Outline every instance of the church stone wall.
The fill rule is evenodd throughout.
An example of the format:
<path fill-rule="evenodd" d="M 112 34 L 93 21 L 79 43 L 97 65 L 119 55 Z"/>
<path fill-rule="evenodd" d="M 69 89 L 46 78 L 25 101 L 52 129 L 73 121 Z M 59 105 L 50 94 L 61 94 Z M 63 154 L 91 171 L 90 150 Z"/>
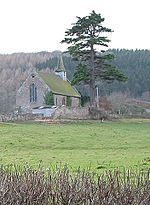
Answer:
<path fill-rule="evenodd" d="M 16 106 L 19 111 L 23 113 L 29 113 L 32 111 L 32 107 L 33 108 L 45 105 L 44 104 L 44 97 L 46 93 L 46 92 L 50 91 L 50 89 L 47 85 L 38 74 L 38 73 L 34 72 L 36 73 L 31 73 L 23 84 L 17 92 L 16 97 Z M 54 104 L 57 106 L 67 105 L 67 96 L 59 95 L 61 94 L 55 94 L 54 92 Z M 30 87 L 33 83 L 37 89 L 37 101 L 35 102 L 30 102 Z M 80 98 L 76 97 L 70 97 L 71 99 L 71 107 L 78 107 L 80 104 Z"/>
<path fill-rule="evenodd" d="M 64 104 L 66 101 L 66 97 L 61 95 L 55 94 L 54 95 L 54 103 L 56 106 L 60 106 Z"/>
<path fill-rule="evenodd" d="M 54 102 L 56 106 L 60 106 L 68 104 L 67 103 L 67 96 L 64 96 L 56 94 L 54 96 Z M 70 97 L 71 99 L 71 107 L 79 107 L 80 103 L 80 99 L 76 97 Z"/>
<path fill-rule="evenodd" d="M 40 77 L 35 73 L 36 74 L 31 74 L 26 80 L 20 88 L 17 93 L 16 98 L 16 107 L 20 109 L 21 109 L 21 111 L 26 113 L 31 111 L 32 108 L 40 106 L 44 104 L 44 98 L 43 98 L 46 92 L 50 90 L 50 89 Z M 37 101 L 35 102 L 30 102 L 30 85 L 32 84 L 34 83 L 37 88 Z"/>
<path fill-rule="evenodd" d="M 72 97 L 72 107 L 79 107 L 80 105 L 80 98 Z"/>

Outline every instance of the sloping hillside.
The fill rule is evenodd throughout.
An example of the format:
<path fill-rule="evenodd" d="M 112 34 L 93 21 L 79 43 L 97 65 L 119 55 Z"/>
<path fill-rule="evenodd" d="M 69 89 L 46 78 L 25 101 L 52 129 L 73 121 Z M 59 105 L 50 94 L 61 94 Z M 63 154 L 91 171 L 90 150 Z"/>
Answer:
<path fill-rule="evenodd" d="M 46 52 L 41 52 L 39 53 L 17 53 L 9 55 L 0 55 L 0 112 L 8 112 L 12 111 L 15 107 L 15 100 L 16 90 L 20 87 L 21 83 L 25 80 L 28 74 L 33 67 L 35 67 L 36 63 L 44 62 L 48 59 L 52 58 L 54 54 Z"/>
<path fill-rule="evenodd" d="M 55 51 L 51 53 L 50 52 L 28 53 L 16 53 L 12 54 L 0 55 L 0 112 L 10 112 L 15 109 L 15 99 L 16 91 L 20 86 L 25 79 L 32 68 L 35 67 L 39 70 L 45 69 L 48 71 L 51 69 L 55 69 L 58 61 L 58 56 L 62 53 L 59 51 Z M 118 50 L 114 49 L 109 51 L 114 53 L 116 57 L 112 63 L 122 70 L 129 78 L 128 82 L 124 83 L 103 84 L 99 85 L 99 94 L 102 95 L 109 94 L 115 91 L 127 92 L 133 97 L 140 97 L 146 93 L 150 93 L 150 50 L 124 50 L 126 49 Z M 76 66 L 76 62 L 72 61 L 71 56 L 64 54 L 63 56 L 64 62 L 69 80 L 71 80 Z M 87 87 L 79 86 L 78 88 L 80 92 L 84 95 L 88 95 L 88 91 Z"/>

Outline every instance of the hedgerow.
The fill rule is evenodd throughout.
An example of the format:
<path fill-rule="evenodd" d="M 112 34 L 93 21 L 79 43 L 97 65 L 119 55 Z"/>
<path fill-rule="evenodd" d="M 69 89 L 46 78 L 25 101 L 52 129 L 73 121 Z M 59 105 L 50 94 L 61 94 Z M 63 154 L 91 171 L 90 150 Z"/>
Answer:
<path fill-rule="evenodd" d="M 46 171 L 39 166 L 36 170 L 26 166 L 22 169 L 18 168 L 7 167 L 1 166 L 0 171 L 0 205 L 150 205 L 150 171 L 149 169 L 138 171 L 125 170 L 121 171 L 117 170 L 110 171 L 106 171 L 102 174 L 98 174 L 87 170 L 81 170 L 71 171 L 66 165 L 62 168 L 56 168 L 50 169 Z"/>

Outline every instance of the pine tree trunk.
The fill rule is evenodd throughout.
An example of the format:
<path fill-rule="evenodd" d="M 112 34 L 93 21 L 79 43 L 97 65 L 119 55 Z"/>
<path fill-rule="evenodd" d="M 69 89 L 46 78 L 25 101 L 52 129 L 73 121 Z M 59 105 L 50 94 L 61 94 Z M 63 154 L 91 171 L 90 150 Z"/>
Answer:
<path fill-rule="evenodd" d="M 95 83 L 94 68 L 94 51 L 93 44 L 91 44 L 91 73 L 90 88 L 90 106 L 95 106 Z"/>
<path fill-rule="evenodd" d="M 95 85 L 92 81 L 90 84 L 90 106 L 94 106 L 95 107 L 96 106 L 95 101 Z"/>

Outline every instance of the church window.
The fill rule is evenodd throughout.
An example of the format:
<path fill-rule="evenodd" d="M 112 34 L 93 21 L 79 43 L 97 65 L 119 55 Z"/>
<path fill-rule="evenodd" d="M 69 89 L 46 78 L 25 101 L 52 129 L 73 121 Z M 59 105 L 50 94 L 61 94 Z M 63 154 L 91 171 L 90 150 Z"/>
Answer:
<path fill-rule="evenodd" d="M 37 102 L 37 88 L 34 83 L 30 85 L 30 102 Z"/>

